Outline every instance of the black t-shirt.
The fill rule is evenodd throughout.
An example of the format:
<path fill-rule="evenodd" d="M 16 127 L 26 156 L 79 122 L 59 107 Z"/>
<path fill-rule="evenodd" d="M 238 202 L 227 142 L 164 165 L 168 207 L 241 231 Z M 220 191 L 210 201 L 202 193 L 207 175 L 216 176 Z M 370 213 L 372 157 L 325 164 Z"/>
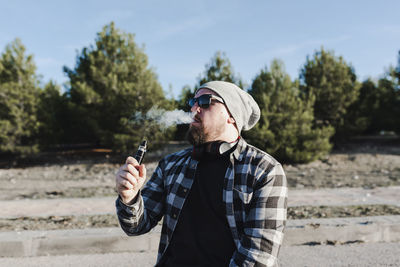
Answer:
<path fill-rule="evenodd" d="M 182 210 L 170 244 L 162 262 L 166 262 L 164 266 L 228 266 L 235 248 L 233 237 L 226 218 L 226 208 L 223 202 L 223 190 L 225 173 L 229 164 L 229 152 L 220 155 L 210 154 L 205 152 L 204 157 L 200 160 L 197 168 L 194 182 Z"/>

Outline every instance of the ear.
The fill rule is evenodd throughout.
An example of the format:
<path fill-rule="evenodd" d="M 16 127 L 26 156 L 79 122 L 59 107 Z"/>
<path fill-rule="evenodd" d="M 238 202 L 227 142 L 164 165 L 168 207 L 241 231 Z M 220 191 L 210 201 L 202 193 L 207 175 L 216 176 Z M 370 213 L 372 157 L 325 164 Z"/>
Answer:
<path fill-rule="evenodd" d="M 235 119 L 233 117 L 229 117 L 228 119 L 228 123 L 233 124 L 235 123 Z"/>

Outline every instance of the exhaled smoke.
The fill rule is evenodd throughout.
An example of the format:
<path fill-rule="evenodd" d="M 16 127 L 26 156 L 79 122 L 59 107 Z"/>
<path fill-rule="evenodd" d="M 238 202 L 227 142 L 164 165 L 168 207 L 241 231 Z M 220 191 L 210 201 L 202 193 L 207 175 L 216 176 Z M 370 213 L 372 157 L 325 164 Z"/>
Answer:
<path fill-rule="evenodd" d="M 192 122 L 193 116 L 191 112 L 187 112 L 180 110 L 167 111 L 163 109 L 156 107 L 152 107 L 146 114 L 140 113 L 142 112 L 137 112 L 133 115 L 132 119 L 137 122 L 148 122 L 155 123 L 159 125 L 164 128 L 168 128 L 174 125 L 181 124 L 188 124 Z"/>

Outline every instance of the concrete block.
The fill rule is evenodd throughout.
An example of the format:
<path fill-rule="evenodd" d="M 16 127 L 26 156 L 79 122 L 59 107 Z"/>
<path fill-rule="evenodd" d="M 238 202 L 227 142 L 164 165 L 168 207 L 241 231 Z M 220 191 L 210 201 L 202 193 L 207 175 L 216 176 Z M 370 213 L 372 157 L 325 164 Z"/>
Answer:
<path fill-rule="evenodd" d="M 309 243 L 325 243 L 328 241 L 343 243 L 355 241 L 370 242 L 395 242 L 400 241 L 400 216 L 379 216 L 375 217 L 342 218 L 328 219 L 302 220 L 294 220 L 289 222 L 285 231 L 284 245 L 299 245 Z"/>
<path fill-rule="evenodd" d="M 0 257 L 22 257 L 27 256 L 26 254 L 26 250 L 24 246 L 24 243 L 20 241 L 16 241 L 8 240 L 6 241 L 0 242 Z"/>
<path fill-rule="evenodd" d="M 39 231 L 5 232 L 0 233 L 0 257 L 12 257 L 57 255 L 90 254 L 96 253 L 131 252 L 157 251 L 161 232 L 161 226 L 157 226 L 154 230 L 149 233 L 138 236 L 128 236 L 119 228 L 102 228 L 86 229 Z M 343 243 L 354 241 L 373 242 L 400 242 L 400 216 L 378 216 L 376 217 L 346 218 L 299 220 L 289 220 L 285 231 L 284 246 L 307 244 L 308 243 L 325 243 L 329 241 Z"/>
<path fill-rule="evenodd" d="M 148 251 L 150 246 L 148 238 L 145 236 L 141 236 L 132 238 L 119 236 L 106 236 L 87 236 L 66 238 L 64 237 L 39 240 L 38 250 L 37 255 L 53 255 L 76 254 L 110 253 L 115 252 L 122 252 L 131 251 L 135 252 Z"/>

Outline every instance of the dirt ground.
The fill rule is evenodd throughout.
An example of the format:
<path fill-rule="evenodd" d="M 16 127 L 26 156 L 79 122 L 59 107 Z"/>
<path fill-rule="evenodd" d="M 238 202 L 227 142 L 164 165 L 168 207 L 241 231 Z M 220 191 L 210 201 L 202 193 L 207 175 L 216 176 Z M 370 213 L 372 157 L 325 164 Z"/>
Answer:
<path fill-rule="evenodd" d="M 400 155 L 387 154 L 381 153 L 368 153 L 358 152 L 354 153 L 344 152 L 336 152 L 323 159 L 307 164 L 283 166 L 288 178 L 289 187 L 296 188 L 329 188 L 352 187 L 356 187 L 373 188 L 379 186 L 400 185 Z"/>
<path fill-rule="evenodd" d="M 0 218 L 0 232 L 5 231 L 43 230 L 72 229 L 97 228 L 108 227 L 118 227 L 119 225 L 117 218 L 115 214 L 98 214 L 100 215 L 58 216 L 26 217 L 10 218 Z M 400 207 L 388 205 L 360 205 L 358 206 L 334 206 L 330 207 L 322 206 L 316 207 L 312 206 L 290 207 L 288 209 L 288 220 L 299 219 L 324 218 L 353 217 L 378 216 L 383 215 L 400 215 Z"/>
<path fill-rule="evenodd" d="M 111 196 L 115 195 L 114 186 L 114 175 L 124 159 L 120 156 L 111 156 L 106 152 L 102 151 L 94 155 L 76 157 L 66 154 L 51 155 L 47 162 L 10 168 L 0 168 L 0 200 L 32 199 L 78 197 L 92 197 Z M 381 186 L 400 185 L 400 144 L 393 145 L 361 143 L 347 146 L 335 150 L 329 155 L 322 159 L 307 164 L 283 165 L 290 188 L 324 188 L 357 187 L 371 188 Z M 161 151 L 149 152 L 146 156 L 145 161 L 148 175 L 153 172 L 162 156 L 188 146 L 184 144 L 171 144 Z"/>
<path fill-rule="evenodd" d="M 39 199 L 116 196 L 114 189 L 114 175 L 121 164 L 124 160 L 124 156 L 111 154 L 106 150 L 92 150 L 84 153 L 71 152 L 55 153 L 48 153 L 37 158 L 25 159 L 20 162 L 8 162 L 0 161 L 0 200 Z M 293 189 L 314 188 L 362 187 L 367 188 L 396 185 L 400 185 L 400 143 L 380 143 L 362 142 L 336 148 L 330 155 L 311 163 L 293 165 L 283 164 L 287 176 L 289 187 Z M 0 219 L 0 231 L 43 230 L 118 226 L 116 215 L 95 215 L 93 216 L 55 216 L 30 218 L 26 217 L 7 219 Z M 333 207 L 297 207 L 288 209 L 288 219 L 294 219 L 357 216 L 369 216 L 393 214 L 400 214 L 399 207 L 380 205 L 367 205 L 363 206 Z M 187 145 L 174 142 L 161 151 L 153 152 L 149 151 L 145 159 L 148 175 L 153 172 L 162 156 L 186 147 Z"/>

